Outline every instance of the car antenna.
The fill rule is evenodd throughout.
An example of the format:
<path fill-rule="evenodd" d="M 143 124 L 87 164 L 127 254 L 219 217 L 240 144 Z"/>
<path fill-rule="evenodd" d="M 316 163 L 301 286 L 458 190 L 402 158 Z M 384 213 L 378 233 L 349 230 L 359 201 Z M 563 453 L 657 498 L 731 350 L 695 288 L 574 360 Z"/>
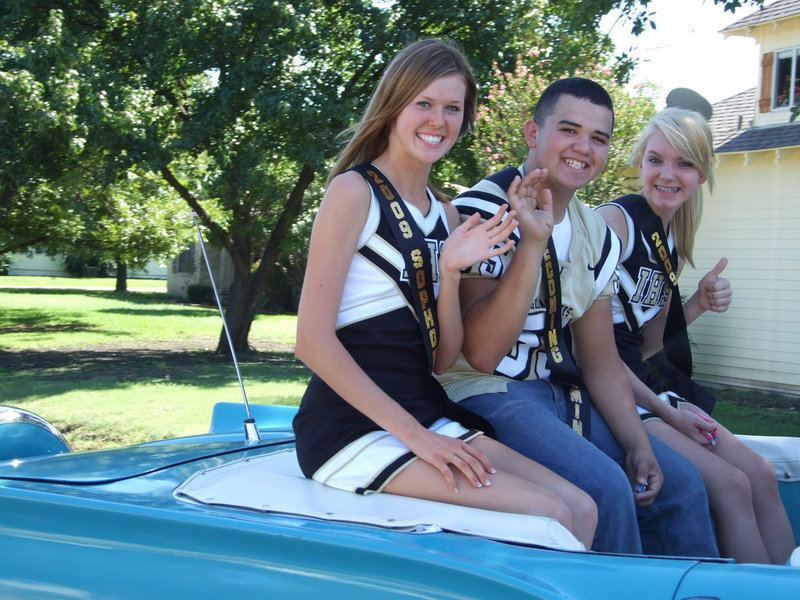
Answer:
<path fill-rule="evenodd" d="M 244 421 L 245 443 L 250 444 L 257 443 L 261 438 L 255 419 L 252 416 L 237 358 L 225 316 L 204 243 L 196 212 L 192 210 L 192 217 L 196 226 L 203 256 L 208 272 L 211 285 L 222 320 L 225 333 L 240 387 L 247 415 L 247 417 Z"/>

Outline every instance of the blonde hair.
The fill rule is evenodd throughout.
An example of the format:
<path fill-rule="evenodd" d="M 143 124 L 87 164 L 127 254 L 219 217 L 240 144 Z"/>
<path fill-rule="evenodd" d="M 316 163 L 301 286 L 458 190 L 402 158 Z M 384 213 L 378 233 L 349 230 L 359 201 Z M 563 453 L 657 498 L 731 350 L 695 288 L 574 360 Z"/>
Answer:
<path fill-rule="evenodd" d="M 695 111 L 679 108 L 666 108 L 655 115 L 649 122 L 640 136 L 629 160 L 630 166 L 637 167 L 643 160 L 649 138 L 657 130 L 661 132 L 679 155 L 695 167 L 708 183 L 709 191 L 713 191 L 713 136 L 708 121 L 701 115 Z M 703 202 L 701 185 L 698 185 L 693 196 L 678 209 L 672 220 L 678 254 L 694 267 L 692 255 L 695 235 L 699 226 L 702 210 Z"/>
<path fill-rule="evenodd" d="M 477 86 L 468 62 L 455 43 L 448 40 L 426 39 L 411 44 L 398 53 L 386 68 L 360 121 L 343 133 L 352 135 L 327 180 L 328 185 L 335 176 L 354 166 L 374 159 L 387 149 L 390 130 L 397 116 L 420 92 L 437 79 L 452 74 L 461 74 L 466 85 L 463 120 L 458 136 L 472 130 L 475 121 L 477 102 Z"/>

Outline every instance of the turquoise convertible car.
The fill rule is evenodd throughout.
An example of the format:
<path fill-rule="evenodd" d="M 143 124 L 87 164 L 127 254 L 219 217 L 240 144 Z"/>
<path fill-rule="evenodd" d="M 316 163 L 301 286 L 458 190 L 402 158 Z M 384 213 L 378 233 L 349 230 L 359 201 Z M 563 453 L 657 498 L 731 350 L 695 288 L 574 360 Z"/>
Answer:
<path fill-rule="evenodd" d="M 332 489 L 303 478 L 295 461 L 291 421 L 295 408 L 257 405 L 247 414 L 244 404 L 222 403 L 215 406 L 209 434 L 102 451 L 72 452 L 60 433 L 36 414 L 0 406 L 0 598 L 264 598 L 328 600 L 366 598 L 561 599 L 612 598 L 616 600 L 800 598 L 800 557 L 793 557 L 796 566 L 762 566 L 717 559 L 628 556 L 587 552 L 570 533 L 553 520 L 471 509 L 384 494 L 358 496 Z M 785 503 L 800 538 L 800 438 L 745 438 L 749 445 L 773 458 Z"/>

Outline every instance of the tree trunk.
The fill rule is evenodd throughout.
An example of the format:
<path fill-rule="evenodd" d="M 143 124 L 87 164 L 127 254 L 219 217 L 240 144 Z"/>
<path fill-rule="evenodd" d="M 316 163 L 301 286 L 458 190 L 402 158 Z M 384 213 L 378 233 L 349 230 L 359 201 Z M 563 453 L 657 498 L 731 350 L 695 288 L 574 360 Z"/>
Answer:
<path fill-rule="evenodd" d="M 237 354 L 243 354 L 250 351 L 248 336 L 271 270 L 277 260 L 280 246 L 290 227 L 300 210 L 305 191 L 314 178 L 314 170 L 308 165 L 304 165 L 296 183 L 279 218 L 262 255 L 259 267 L 254 274 L 250 271 L 251 258 L 233 261 L 236 269 L 227 304 L 226 319 L 234 348 Z M 223 328 L 220 337 L 216 353 L 225 353 L 229 351 L 226 334 Z M 247 243 L 240 243 L 234 236 L 234 246 L 236 250 L 247 247 Z M 240 269 L 239 265 L 247 266 Z M 237 232 L 231 232 L 233 237 Z"/>
<path fill-rule="evenodd" d="M 252 295 L 252 275 L 248 274 L 246 279 L 242 278 L 237 271 L 228 295 L 225 316 L 232 342 L 237 355 L 247 354 L 250 350 L 248 339 L 251 326 L 255 316 L 257 307 L 256 303 L 251 301 Z M 226 333 L 223 327 L 216 352 L 219 354 L 230 353 Z"/>
<path fill-rule="evenodd" d="M 124 262 L 118 260 L 116 266 L 116 283 L 115 292 L 127 292 L 127 264 Z"/>

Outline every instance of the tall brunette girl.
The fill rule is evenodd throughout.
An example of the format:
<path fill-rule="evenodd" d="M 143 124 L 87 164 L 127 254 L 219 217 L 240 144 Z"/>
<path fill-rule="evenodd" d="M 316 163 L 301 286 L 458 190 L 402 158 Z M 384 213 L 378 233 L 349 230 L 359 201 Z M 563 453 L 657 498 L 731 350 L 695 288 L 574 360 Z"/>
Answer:
<path fill-rule="evenodd" d="M 311 235 L 308 261 L 298 314 L 296 355 L 314 372 L 294 422 L 299 463 L 305 475 L 327 485 L 359 493 L 384 492 L 507 512 L 548 516 L 558 520 L 589 548 L 596 524 L 596 507 L 588 495 L 553 473 L 471 428 L 470 416 L 451 403 L 431 373 L 447 371 L 459 353 L 463 337 L 458 291 L 461 269 L 509 250 L 511 242 L 502 243 L 517 224 L 514 214 L 502 211 L 481 225 L 477 216 L 460 225 L 457 211 L 428 185 L 430 169 L 474 123 L 477 89 L 466 58 L 451 44 L 440 40 L 423 40 L 406 47 L 391 61 L 331 175 Z"/>

